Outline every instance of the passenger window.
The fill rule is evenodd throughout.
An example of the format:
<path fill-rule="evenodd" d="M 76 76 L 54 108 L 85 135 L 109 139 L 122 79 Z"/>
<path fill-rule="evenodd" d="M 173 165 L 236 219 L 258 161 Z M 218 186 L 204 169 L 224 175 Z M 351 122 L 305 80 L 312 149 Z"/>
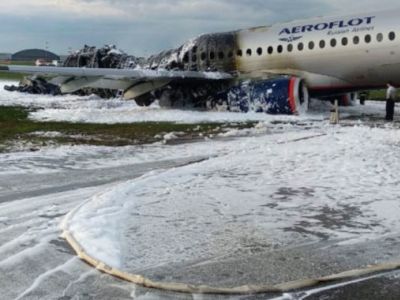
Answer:
<path fill-rule="evenodd" d="M 372 39 L 371 37 L 372 36 L 368 34 L 368 35 L 365 36 L 365 41 L 366 43 L 370 43 Z"/>
<path fill-rule="evenodd" d="M 394 41 L 396 37 L 396 36 L 395 32 L 390 32 L 389 35 L 389 39 L 390 41 Z"/>
<path fill-rule="evenodd" d="M 343 37 L 342 40 L 342 44 L 343 46 L 347 46 L 348 44 L 348 38 L 347 37 Z"/>
<path fill-rule="evenodd" d="M 251 56 L 252 54 L 252 50 L 251 49 L 247 49 L 246 54 L 248 55 L 246 56 Z"/>
<path fill-rule="evenodd" d="M 206 56 L 207 56 L 205 52 L 202 52 L 201 55 L 201 59 L 202 61 L 206 60 Z"/>
<path fill-rule="evenodd" d="M 273 47 L 271 46 L 269 47 L 268 48 L 268 54 L 273 54 Z"/>
<path fill-rule="evenodd" d="M 212 50 L 212 52 L 210 52 L 210 60 L 214 60 L 215 58 L 215 54 Z"/>
<path fill-rule="evenodd" d="M 298 49 L 299 51 L 303 51 L 304 47 L 304 44 L 303 43 L 299 43 L 298 45 Z"/>
<path fill-rule="evenodd" d="M 196 53 L 198 48 L 196 47 L 198 46 L 194 46 L 192 49 L 192 52 L 195 53 Z"/>
<path fill-rule="evenodd" d="M 228 57 L 231 58 L 233 57 L 233 52 L 231 51 L 228 52 Z"/>
<path fill-rule="evenodd" d="M 354 44 L 357 45 L 359 44 L 360 40 L 359 36 L 354 36 L 353 41 Z"/>
<path fill-rule="evenodd" d="M 280 53 L 284 52 L 283 51 L 283 46 L 281 45 L 280 44 L 277 48 L 277 52 Z"/>
<path fill-rule="evenodd" d="M 322 49 L 324 49 L 326 45 L 326 44 L 325 40 L 321 40 L 319 44 L 319 47 Z"/>
<path fill-rule="evenodd" d="M 331 39 L 330 43 L 331 47 L 336 47 L 337 43 L 337 40 L 335 39 Z"/>
<path fill-rule="evenodd" d="M 313 50 L 315 47 L 315 43 L 312 41 L 310 41 L 308 46 L 310 50 Z"/>
<path fill-rule="evenodd" d="M 293 44 L 288 44 L 287 49 L 288 52 L 292 52 L 293 50 Z"/>
<path fill-rule="evenodd" d="M 378 42 L 382 42 L 384 38 L 382 33 L 378 33 L 380 34 L 377 34 L 377 40 Z"/>
<path fill-rule="evenodd" d="M 263 51 L 263 50 L 260 46 L 257 50 L 257 53 L 260 57 L 262 55 Z"/>
<path fill-rule="evenodd" d="M 197 56 L 198 55 L 194 54 L 192 56 L 192 62 L 196 62 L 197 60 Z"/>
<path fill-rule="evenodd" d="M 241 49 L 237 50 L 237 56 L 241 56 L 239 57 L 243 56 L 243 53 Z"/>
<path fill-rule="evenodd" d="M 222 60 L 224 59 L 224 54 L 221 50 L 218 54 L 219 59 Z"/>
<path fill-rule="evenodd" d="M 188 63 L 189 61 L 189 54 L 186 52 L 184 55 L 183 61 L 184 63 Z"/>

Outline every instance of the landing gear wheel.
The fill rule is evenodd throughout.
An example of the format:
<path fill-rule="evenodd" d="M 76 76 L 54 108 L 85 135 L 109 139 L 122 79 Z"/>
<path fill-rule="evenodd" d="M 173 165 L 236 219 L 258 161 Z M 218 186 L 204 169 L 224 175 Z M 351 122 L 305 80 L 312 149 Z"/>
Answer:
<path fill-rule="evenodd" d="M 150 106 L 154 101 L 154 100 L 153 96 L 149 93 L 149 94 L 142 95 L 135 98 L 135 101 L 139 106 L 146 107 Z"/>

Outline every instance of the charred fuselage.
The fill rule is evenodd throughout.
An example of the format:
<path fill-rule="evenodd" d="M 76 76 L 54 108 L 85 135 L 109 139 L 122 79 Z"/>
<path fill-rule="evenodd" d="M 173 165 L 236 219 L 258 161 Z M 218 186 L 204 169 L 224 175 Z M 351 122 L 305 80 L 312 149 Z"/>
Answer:
<path fill-rule="evenodd" d="M 237 44 L 237 36 L 236 32 L 229 32 L 225 33 L 209 34 L 202 35 L 189 41 L 180 47 L 176 49 L 162 52 L 156 55 L 151 56 L 147 61 L 145 67 L 152 69 L 160 69 L 158 68 L 185 70 L 198 71 L 211 71 L 232 72 L 236 72 L 236 57 L 238 49 Z"/>
<path fill-rule="evenodd" d="M 238 55 L 237 38 L 237 32 L 227 32 L 225 33 L 205 34 L 189 41 L 180 47 L 175 49 L 161 52 L 148 58 L 142 66 L 143 68 L 155 70 L 159 69 L 188 71 L 213 72 L 236 73 L 237 69 L 236 56 Z M 214 82 L 199 80 L 184 81 L 174 81 L 156 91 L 140 97 L 137 102 L 141 104 L 146 103 L 152 103 L 155 99 L 159 99 L 166 106 L 173 106 L 185 107 L 190 106 L 200 108 L 209 108 L 221 104 L 213 96 L 225 91 L 237 82 L 232 80 Z"/>

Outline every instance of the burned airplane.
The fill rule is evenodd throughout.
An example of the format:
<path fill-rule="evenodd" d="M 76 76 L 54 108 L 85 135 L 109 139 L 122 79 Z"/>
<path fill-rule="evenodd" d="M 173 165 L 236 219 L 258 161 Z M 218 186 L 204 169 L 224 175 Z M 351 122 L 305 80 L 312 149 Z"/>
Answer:
<path fill-rule="evenodd" d="M 57 67 L 38 67 L 4 66 L 0 70 L 41 75 L 48 79 L 50 83 L 59 86 L 61 93 L 72 93 L 86 88 L 105 89 L 117 91 L 126 99 L 133 99 L 140 105 L 149 105 L 157 99 L 162 106 L 212 108 L 218 105 L 225 105 L 229 111 L 255 111 L 276 114 L 298 114 L 307 109 L 310 96 L 325 99 L 346 96 L 357 91 L 384 87 L 390 81 L 400 85 L 400 39 L 397 34 L 400 30 L 398 21 L 399 11 L 393 10 L 388 12 L 380 12 L 339 17 L 326 17 L 237 31 L 202 35 L 186 43 L 177 49 L 166 51 L 145 59 L 128 58 L 113 65 L 103 63 L 95 56 L 89 65 L 78 59 L 61 68 Z"/>

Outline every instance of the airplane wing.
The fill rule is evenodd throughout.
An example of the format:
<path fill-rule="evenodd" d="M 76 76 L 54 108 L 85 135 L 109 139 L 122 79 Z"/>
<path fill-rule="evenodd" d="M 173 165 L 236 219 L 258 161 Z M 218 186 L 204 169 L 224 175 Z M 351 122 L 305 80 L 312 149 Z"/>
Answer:
<path fill-rule="evenodd" d="M 125 99 L 132 99 L 139 96 L 166 85 L 174 80 L 192 79 L 205 80 L 226 80 L 234 78 L 231 74 L 220 72 L 175 71 L 163 70 L 125 69 L 89 68 L 57 67 L 14 66 L 0 66 L 0 71 L 6 71 L 14 73 L 18 73 L 40 75 L 51 78 L 49 82 L 59 85 L 62 93 L 71 93 L 86 87 L 112 89 L 125 91 Z"/>

